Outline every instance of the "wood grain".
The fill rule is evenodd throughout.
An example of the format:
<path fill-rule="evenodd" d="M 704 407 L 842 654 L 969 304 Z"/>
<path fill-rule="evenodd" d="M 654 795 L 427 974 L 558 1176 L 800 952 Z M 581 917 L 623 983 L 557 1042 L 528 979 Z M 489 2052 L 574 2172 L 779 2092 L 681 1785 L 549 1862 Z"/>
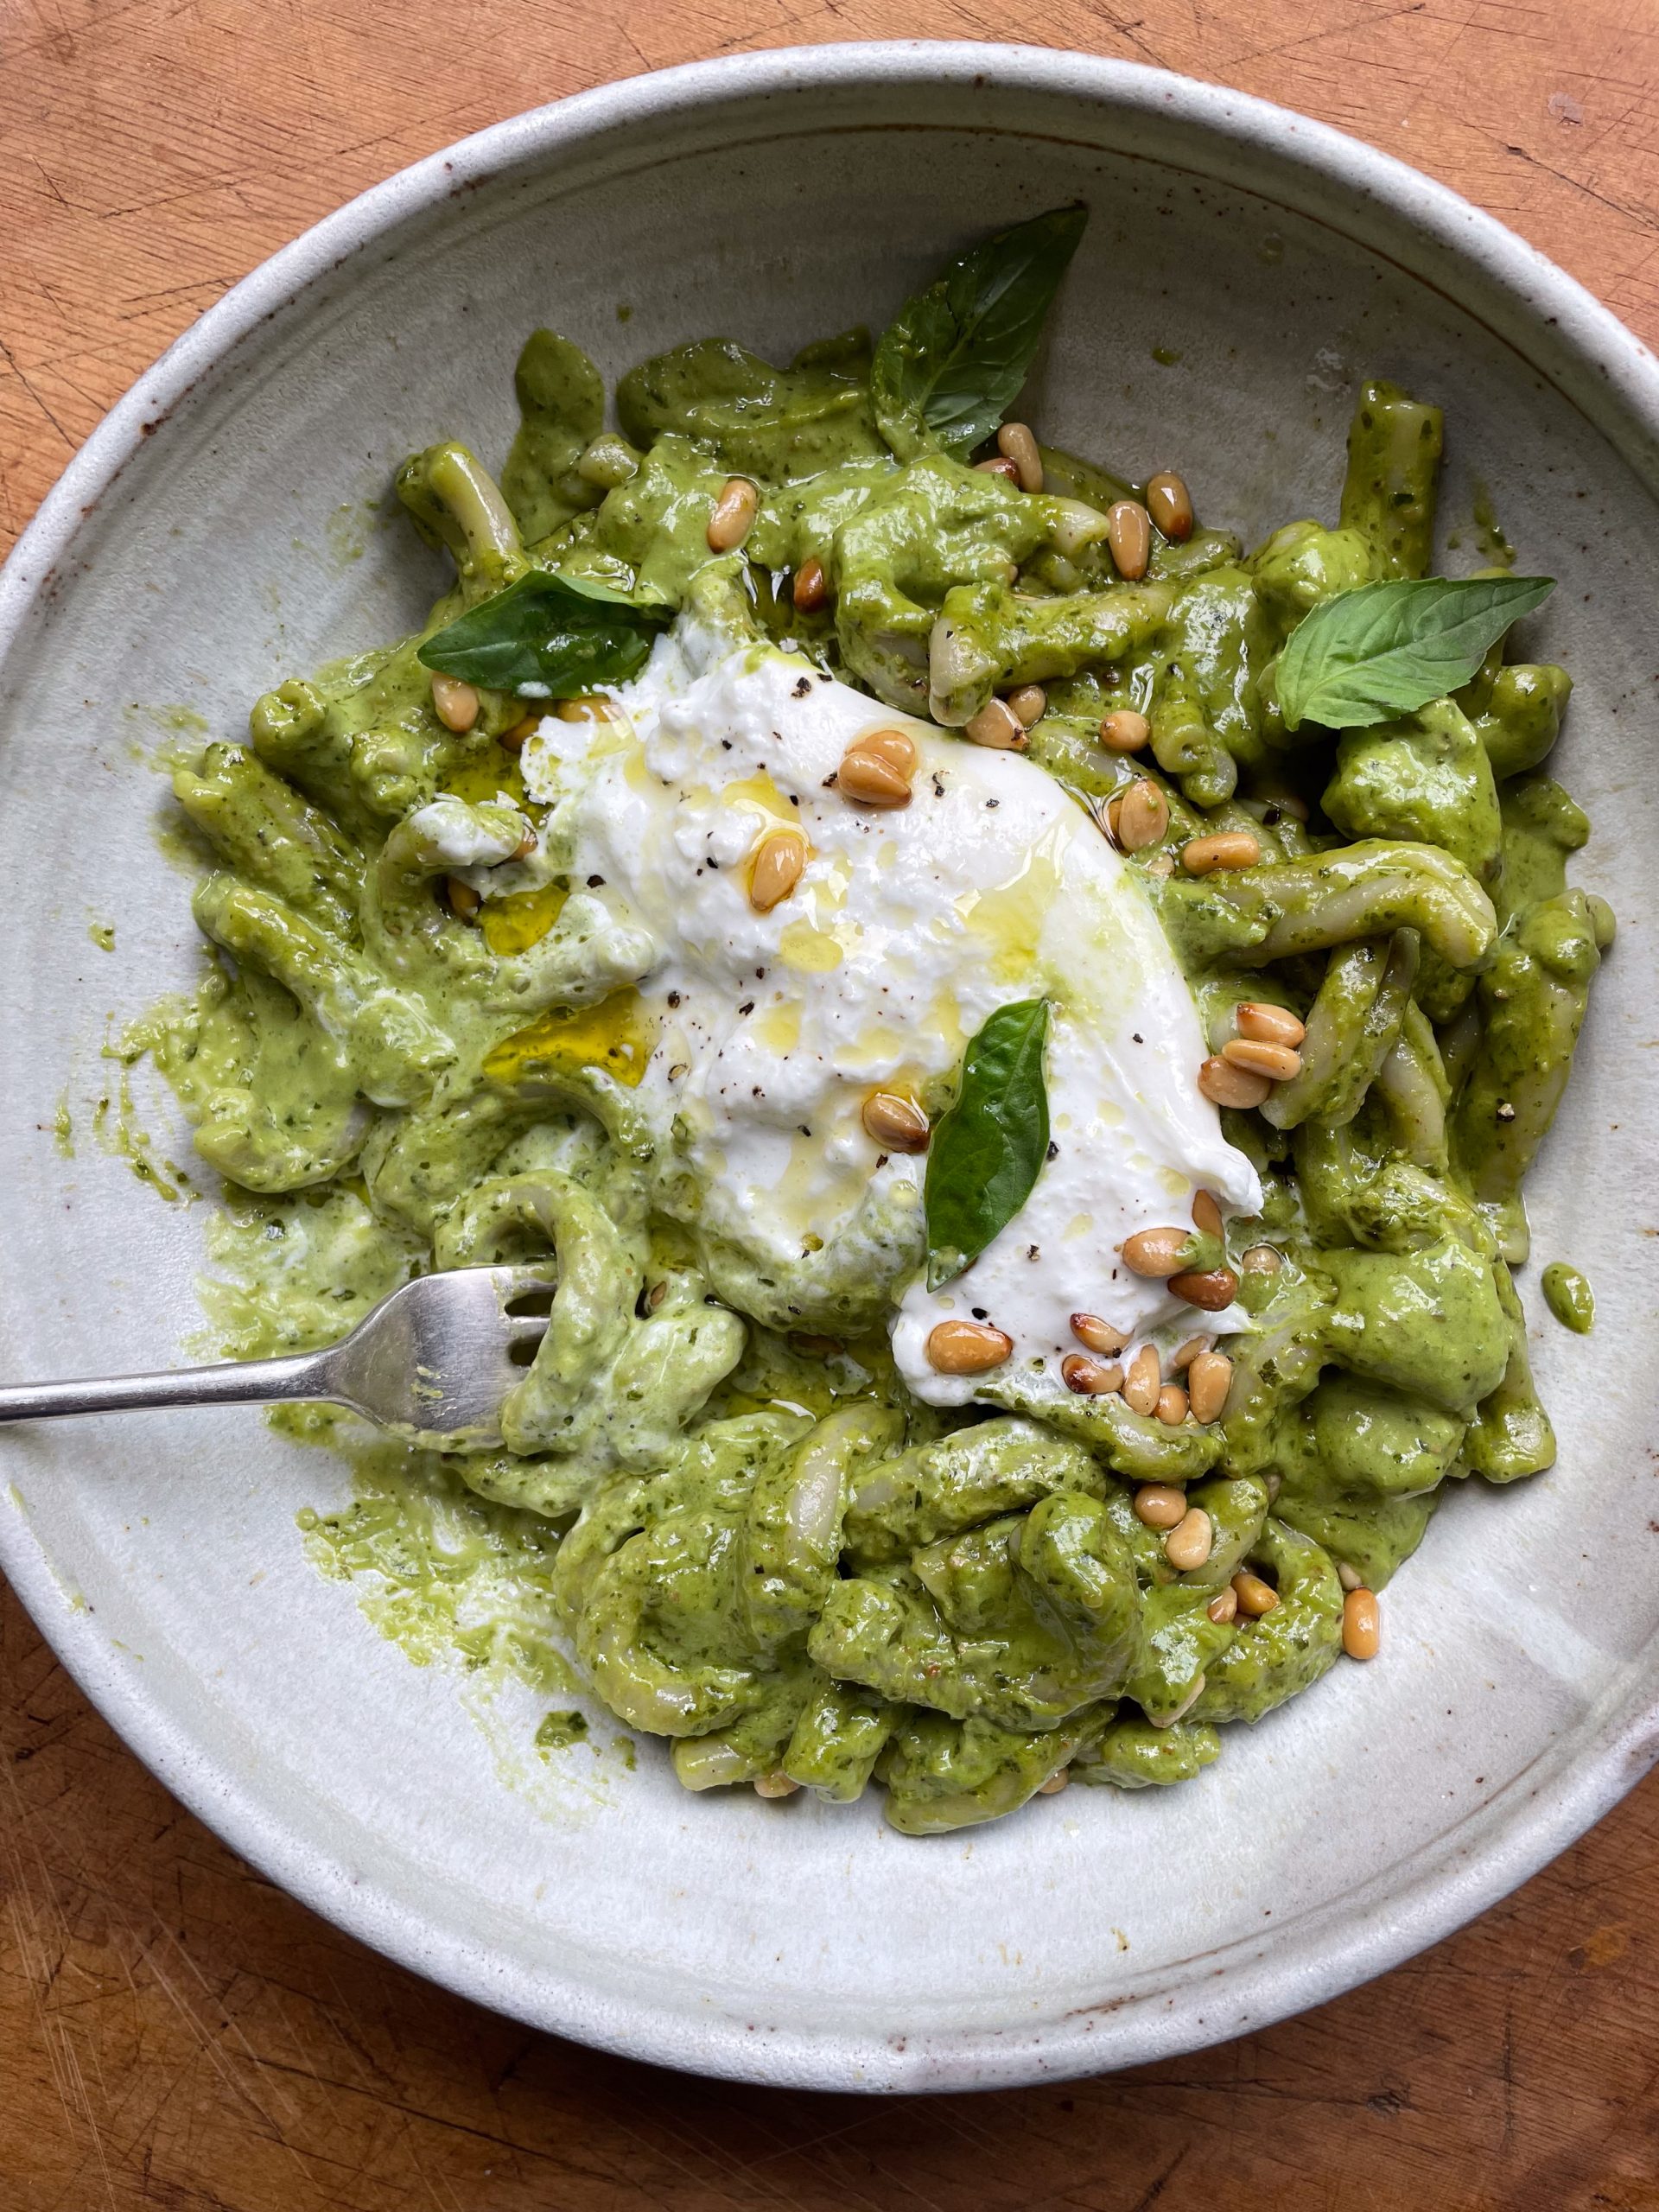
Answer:
<path fill-rule="evenodd" d="M 418 1982 L 324 1926 L 235 1859 L 130 1758 L 52 1660 L 14 1599 L 0 1591 L 0 2212 L 1151 2212 L 1255 2206 L 1302 2212 L 1659 2212 L 1659 1777 L 1508 1904 L 1421 1960 L 1313 2015 L 1179 2063 L 1066 2087 L 976 2097 L 878 2102 L 701 2084 L 534 2036 Z M 460 134 L 542 100 L 645 68 L 750 47 L 895 35 L 1033 39 L 1170 66 L 1284 101 L 1411 160 L 1503 218 L 1605 298 L 1650 343 L 1659 340 L 1659 5 L 1641 0 L 0 0 L 0 545 L 10 542 L 99 416 L 168 341 L 258 260 L 353 193 Z"/>

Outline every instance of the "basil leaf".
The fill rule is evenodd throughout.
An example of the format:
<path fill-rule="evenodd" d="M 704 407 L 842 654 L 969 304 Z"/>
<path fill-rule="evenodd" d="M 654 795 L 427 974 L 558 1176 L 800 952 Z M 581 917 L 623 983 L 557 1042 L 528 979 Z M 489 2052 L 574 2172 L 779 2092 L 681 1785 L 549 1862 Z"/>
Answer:
<path fill-rule="evenodd" d="M 958 1098 L 936 1126 L 930 1147 L 924 1195 L 928 1249 L 928 1287 L 936 1290 L 974 1261 L 1025 1205 L 1045 1161 L 1050 1138 L 1044 1063 L 1049 1002 L 1038 999 L 1007 1004 L 991 1015 L 967 1047 Z"/>
<path fill-rule="evenodd" d="M 1421 708 L 1470 682 L 1489 649 L 1512 623 L 1538 606 L 1555 587 L 1553 578 L 1508 577 L 1406 580 L 1371 583 L 1317 602 L 1292 634 L 1277 664 L 1276 695 L 1287 728 L 1294 731 L 1306 718 L 1332 729 L 1361 727 Z"/>
<path fill-rule="evenodd" d="M 476 605 L 420 645 L 417 658 L 425 666 L 486 688 L 556 699 L 582 695 L 602 684 L 620 683 L 637 672 L 648 656 L 656 626 L 669 612 L 638 603 L 588 580 L 537 571 Z"/>
<path fill-rule="evenodd" d="M 950 264 L 937 282 L 908 302 L 878 343 L 871 368 L 872 395 L 878 427 L 899 461 L 909 461 L 933 442 L 960 459 L 994 432 L 1025 382 L 1051 302 L 1082 235 L 1089 211 L 1077 206 L 1054 210 L 996 234 Z"/>

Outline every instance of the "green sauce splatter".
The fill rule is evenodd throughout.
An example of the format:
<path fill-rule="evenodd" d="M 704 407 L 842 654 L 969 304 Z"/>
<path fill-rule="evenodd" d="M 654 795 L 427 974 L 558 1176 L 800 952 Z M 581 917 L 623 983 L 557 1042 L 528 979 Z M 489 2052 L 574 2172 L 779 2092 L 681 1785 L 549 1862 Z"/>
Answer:
<path fill-rule="evenodd" d="M 1560 1324 L 1578 1335 L 1587 1334 L 1594 1325 L 1594 1300 L 1590 1284 L 1581 1272 L 1567 1263 L 1557 1261 L 1545 1268 L 1541 1281 L 1544 1298 L 1552 1315 Z"/>
<path fill-rule="evenodd" d="M 88 935 L 92 942 L 99 949 L 107 952 L 114 952 L 116 943 L 116 926 L 113 922 L 95 920 L 88 925 Z"/>
<path fill-rule="evenodd" d="M 1150 350 L 1154 360 L 1162 366 L 1172 366 L 1179 364 L 1183 359 L 1182 351 L 1155 344 Z"/>
<path fill-rule="evenodd" d="M 1475 487 L 1472 512 L 1477 542 L 1485 565 L 1510 570 L 1515 567 L 1516 552 L 1497 518 L 1490 491 L 1484 482 L 1478 481 Z"/>
<path fill-rule="evenodd" d="M 545 1759 L 554 1751 L 564 1750 L 586 1741 L 589 1726 L 585 1716 L 576 1710 L 556 1710 L 548 1713 L 536 1731 L 534 1743 Z"/>

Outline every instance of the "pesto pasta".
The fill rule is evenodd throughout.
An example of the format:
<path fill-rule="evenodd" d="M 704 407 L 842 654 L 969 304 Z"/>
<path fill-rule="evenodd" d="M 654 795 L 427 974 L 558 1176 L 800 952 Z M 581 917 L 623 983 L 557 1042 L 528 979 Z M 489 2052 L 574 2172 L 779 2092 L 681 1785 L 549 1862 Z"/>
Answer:
<path fill-rule="evenodd" d="M 1383 381 L 1360 393 L 1335 523 L 1294 518 L 1249 552 L 1168 474 L 1145 483 L 1046 443 L 1010 412 L 1084 218 L 1063 209 L 965 253 L 873 345 L 861 330 L 809 346 L 782 370 L 724 339 L 677 346 L 605 388 L 576 345 L 538 329 L 517 363 L 520 429 L 497 479 L 454 441 L 410 459 L 397 497 L 454 574 L 423 633 L 283 682 L 254 705 L 248 743 L 211 743 L 173 785 L 211 860 L 193 905 L 211 954 L 201 988 L 137 1026 L 251 1236 L 238 1351 L 328 1341 L 410 1274 L 535 1257 L 556 1274 L 545 1337 L 503 1408 L 500 1446 L 429 1465 L 543 1533 L 523 1551 L 594 1691 L 625 1725 L 668 1739 L 680 1782 L 849 1802 L 878 1782 L 893 1825 L 920 1835 L 997 1817 L 1068 1780 L 1130 1789 L 1189 1780 L 1218 1756 L 1224 1726 L 1257 1720 L 1377 1641 L 1376 1596 L 1418 1545 L 1446 1481 L 1511 1482 L 1554 1461 L 1512 1272 L 1529 1258 L 1523 1179 L 1558 1107 L 1612 916 L 1565 875 L 1588 822 L 1543 769 L 1571 687 L 1563 670 L 1506 658 L 1508 622 L 1548 588 L 1498 575 L 1432 589 L 1440 411 Z"/>

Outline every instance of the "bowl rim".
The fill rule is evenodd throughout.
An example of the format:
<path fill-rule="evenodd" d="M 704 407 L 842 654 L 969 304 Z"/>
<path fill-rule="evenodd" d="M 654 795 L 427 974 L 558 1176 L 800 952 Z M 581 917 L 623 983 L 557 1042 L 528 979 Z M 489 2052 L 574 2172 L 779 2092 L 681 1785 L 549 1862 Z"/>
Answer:
<path fill-rule="evenodd" d="M 543 2030 L 671 2068 L 772 2085 L 895 2092 L 1011 2087 L 1168 2058 L 1264 2025 L 1341 1994 L 1423 1950 L 1501 1899 L 1580 1836 L 1659 1760 L 1659 1681 L 1645 1709 L 1589 1723 L 1549 1781 L 1523 1771 L 1473 1817 L 1520 1791 L 1499 1833 L 1464 1854 L 1427 1845 L 1366 1883 L 1380 1906 L 1335 1935 L 1325 1925 L 1353 1894 L 1304 1913 L 1266 1948 L 1180 1984 L 1038 2024 L 854 2038 L 837 2030 L 753 2031 L 737 2017 L 661 2010 L 585 1982 L 554 1980 L 441 1929 L 296 1835 L 248 1783 L 227 1776 L 111 1647 L 89 1611 L 73 1609 L 23 1513 L 0 1516 L 0 1566 L 63 1666 L 130 1749 L 232 1849 L 340 1929 L 456 1993 Z M 525 164 L 600 140 L 614 127 L 811 86 L 973 85 L 1065 96 L 1127 113 L 1161 113 L 1356 190 L 1481 274 L 1552 337 L 1552 351 L 1594 376 L 1616 408 L 1659 444 L 1659 362 L 1609 309 L 1537 250 L 1445 186 L 1344 132 L 1252 96 L 1142 65 L 1056 48 L 918 40 L 799 46 L 691 62 L 584 91 L 486 127 L 371 186 L 261 263 L 186 330 L 118 401 L 74 454 L 0 570 L 0 663 L 48 596 L 83 522 L 116 484 L 130 458 L 196 382 L 314 283 L 444 200 Z"/>

